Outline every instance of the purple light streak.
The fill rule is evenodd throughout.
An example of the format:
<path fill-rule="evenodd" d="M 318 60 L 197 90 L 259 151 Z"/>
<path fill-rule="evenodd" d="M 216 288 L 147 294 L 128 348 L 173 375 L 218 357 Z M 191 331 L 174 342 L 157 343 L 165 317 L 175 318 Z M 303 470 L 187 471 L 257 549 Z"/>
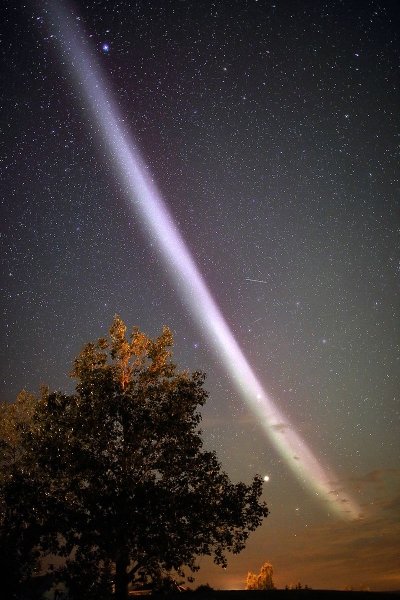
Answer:
<path fill-rule="evenodd" d="M 52 11 L 55 38 L 82 96 L 107 145 L 117 173 L 127 192 L 132 208 L 140 217 L 148 233 L 168 267 L 171 277 L 178 282 L 180 294 L 202 331 L 206 332 L 211 346 L 233 379 L 238 390 L 256 415 L 267 436 L 298 478 L 316 495 L 326 502 L 341 517 L 353 519 L 359 516 L 360 510 L 353 500 L 343 492 L 333 493 L 336 478 L 332 471 L 322 466 L 305 442 L 274 403 L 262 386 L 239 346 L 204 281 L 168 209 L 150 175 L 131 136 L 124 126 L 112 98 L 103 81 L 100 70 L 76 19 L 55 2 Z"/>

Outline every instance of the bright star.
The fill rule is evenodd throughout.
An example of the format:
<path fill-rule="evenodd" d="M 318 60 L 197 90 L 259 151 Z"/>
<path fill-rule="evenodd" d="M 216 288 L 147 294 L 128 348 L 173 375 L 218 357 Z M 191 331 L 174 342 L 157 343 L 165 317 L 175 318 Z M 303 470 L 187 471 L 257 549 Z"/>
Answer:
<path fill-rule="evenodd" d="M 102 47 L 103 52 L 108 53 L 110 49 L 110 47 L 108 43 L 104 43 L 103 42 Z"/>

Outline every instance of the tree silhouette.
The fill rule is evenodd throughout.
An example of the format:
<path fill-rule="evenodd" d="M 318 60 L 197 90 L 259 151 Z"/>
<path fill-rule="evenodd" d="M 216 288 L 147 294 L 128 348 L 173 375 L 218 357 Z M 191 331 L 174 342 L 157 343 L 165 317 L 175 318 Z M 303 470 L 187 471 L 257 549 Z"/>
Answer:
<path fill-rule="evenodd" d="M 136 328 L 127 340 L 125 323 L 115 316 L 108 338 L 87 344 L 75 360 L 72 376 L 77 379 L 76 392 L 72 395 L 44 392 L 40 398 L 31 399 L 32 415 L 22 426 L 17 425 L 10 408 L 3 410 L 18 432 L 14 445 L 18 450 L 13 461 L 5 462 L 7 475 L 1 481 L 2 517 L 2 535 L 5 540 L 12 521 L 7 515 L 14 514 L 17 532 L 29 531 L 27 550 L 40 556 L 55 555 L 63 558 L 62 565 L 54 569 L 54 579 L 65 581 L 72 597 L 98 598 L 110 596 L 113 588 L 117 599 L 127 598 L 128 585 L 133 582 L 156 582 L 174 573 L 183 575 L 185 566 L 194 573 L 198 568 L 196 556 L 211 555 L 217 564 L 225 566 L 227 552 L 238 553 L 243 549 L 250 532 L 259 526 L 268 513 L 265 503 L 261 501 L 262 481 L 257 475 L 250 485 L 232 483 L 213 453 L 202 449 L 199 408 L 207 401 L 203 373 L 180 372 L 170 358 L 173 341 L 171 330 L 165 327 L 159 337 L 153 340 Z M 3 434 L 4 458 L 11 448 L 7 436 Z"/>

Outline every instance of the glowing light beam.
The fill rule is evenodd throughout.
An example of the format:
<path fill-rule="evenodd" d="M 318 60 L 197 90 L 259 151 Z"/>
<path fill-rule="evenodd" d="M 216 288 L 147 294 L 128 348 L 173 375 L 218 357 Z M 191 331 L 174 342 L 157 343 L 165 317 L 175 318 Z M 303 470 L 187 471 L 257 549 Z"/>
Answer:
<path fill-rule="evenodd" d="M 133 208 L 140 217 L 154 243 L 167 265 L 171 275 L 178 283 L 180 293 L 201 329 L 208 334 L 208 339 L 246 401 L 257 416 L 262 427 L 275 447 L 301 482 L 305 483 L 315 494 L 326 500 L 337 514 L 349 518 L 358 518 L 360 510 L 354 501 L 344 493 L 332 492 L 337 477 L 330 470 L 322 466 L 305 442 L 274 403 L 261 384 L 245 357 L 207 287 L 196 265 L 131 136 L 125 127 L 110 93 L 107 89 L 96 61 L 78 21 L 70 11 L 65 10 L 55 1 L 51 6 L 54 34 L 68 67 L 106 143 L 116 169 L 125 188 Z"/>

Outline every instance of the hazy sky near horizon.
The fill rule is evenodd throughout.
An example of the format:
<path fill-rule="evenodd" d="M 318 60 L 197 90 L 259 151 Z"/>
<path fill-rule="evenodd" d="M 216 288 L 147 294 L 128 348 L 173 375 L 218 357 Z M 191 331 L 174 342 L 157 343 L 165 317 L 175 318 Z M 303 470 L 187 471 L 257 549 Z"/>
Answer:
<path fill-rule="evenodd" d="M 205 370 L 210 398 L 204 410 L 203 427 L 206 445 L 214 449 L 232 479 L 249 481 L 254 473 L 269 476 L 264 493 L 271 513 L 242 554 L 231 559 L 227 571 L 211 566 L 205 558 L 196 580 L 222 588 L 243 588 L 247 570 L 258 570 L 266 559 L 273 563 L 277 585 L 301 582 L 313 587 L 369 586 L 373 589 L 399 589 L 400 448 L 399 443 L 399 105 L 400 6 L 397 1 L 203 0 L 60 2 L 75 17 L 99 63 L 104 82 L 153 177 L 215 299 L 261 383 L 321 461 L 337 473 L 331 492 L 346 491 L 361 508 L 362 518 L 344 522 L 303 482 L 296 480 L 235 387 L 207 332 L 198 327 L 177 285 L 125 193 L 108 148 L 55 41 L 46 0 L 4 4 L 1 8 L 2 203 L 1 210 L 1 400 L 12 401 L 22 387 L 35 391 L 42 382 L 54 389 L 73 390 L 67 375 L 82 344 L 105 334 L 115 313 L 153 336 L 167 323 L 175 333 L 175 359 L 182 368 Z"/>

